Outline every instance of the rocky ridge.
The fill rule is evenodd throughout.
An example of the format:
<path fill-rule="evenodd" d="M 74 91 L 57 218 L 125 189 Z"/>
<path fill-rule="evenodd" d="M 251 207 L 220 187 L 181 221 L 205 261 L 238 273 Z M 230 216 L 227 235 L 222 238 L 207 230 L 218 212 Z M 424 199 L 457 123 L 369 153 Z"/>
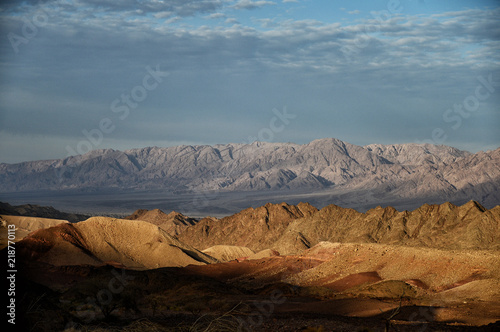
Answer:
<path fill-rule="evenodd" d="M 426 204 L 412 211 L 398 211 L 391 207 L 378 207 L 362 213 L 355 210 L 332 205 L 327 206 L 319 210 L 304 202 L 295 207 L 287 204 L 269 204 L 256 209 L 251 208 L 229 217 L 218 220 L 206 219 L 193 226 L 189 227 L 178 236 L 180 240 L 202 250 L 217 244 L 244 246 L 256 252 L 265 249 L 275 249 L 281 254 L 295 254 L 311 247 L 323 241 L 349 243 L 374 243 L 446 249 L 487 249 L 496 250 L 500 249 L 500 205 L 488 210 L 474 200 L 460 206 L 449 203 L 430 205 Z"/>

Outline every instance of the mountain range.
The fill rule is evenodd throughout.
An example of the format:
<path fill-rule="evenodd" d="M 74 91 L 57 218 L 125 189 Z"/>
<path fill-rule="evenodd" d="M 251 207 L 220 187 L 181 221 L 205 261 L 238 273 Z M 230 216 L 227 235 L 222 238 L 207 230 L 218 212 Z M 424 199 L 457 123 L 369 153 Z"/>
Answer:
<path fill-rule="evenodd" d="M 324 197 L 323 201 L 304 199 L 317 205 L 325 205 L 332 203 L 355 207 L 365 204 L 369 207 L 385 203 L 399 208 L 398 202 L 410 202 L 409 206 L 416 207 L 426 202 L 439 203 L 447 201 L 462 204 L 473 199 L 490 209 L 500 202 L 500 148 L 492 151 L 472 153 L 447 146 L 426 144 L 408 144 L 356 146 L 337 139 L 328 138 L 313 141 L 307 144 L 256 142 L 249 144 L 203 145 L 198 146 L 152 147 L 122 151 L 110 150 L 95 150 L 83 155 L 74 156 L 63 159 L 26 162 L 15 164 L 0 164 L 0 192 L 14 192 L 75 189 L 88 191 L 108 189 L 129 190 L 141 190 L 162 189 L 179 195 L 203 192 L 278 192 L 284 195 L 315 195 Z"/>

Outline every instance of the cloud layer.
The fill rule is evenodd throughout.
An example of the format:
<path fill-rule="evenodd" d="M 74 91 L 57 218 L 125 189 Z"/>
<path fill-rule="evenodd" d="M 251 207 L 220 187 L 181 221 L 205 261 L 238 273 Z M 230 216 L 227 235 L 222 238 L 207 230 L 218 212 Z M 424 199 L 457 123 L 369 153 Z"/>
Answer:
<path fill-rule="evenodd" d="M 98 128 L 101 119 L 111 119 L 116 129 L 104 135 L 99 147 L 123 147 L 124 143 L 170 145 L 180 142 L 207 143 L 243 142 L 264 132 L 274 115 L 273 110 L 285 108 L 296 116 L 283 130 L 273 133 L 272 140 L 302 143 L 321 137 L 336 137 L 356 144 L 413 142 L 428 140 L 472 150 L 492 148 L 500 145 L 499 122 L 499 86 L 495 86 L 489 93 L 473 111 L 460 111 L 453 107 L 474 95 L 481 78 L 500 82 L 500 43 L 499 8 L 468 9 L 424 15 L 406 13 L 404 5 L 392 12 L 384 6 L 360 17 L 359 10 L 350 10 L 353 21 L 329 21 L 313 15 L 306 19 L 289 13 L 308 5 L 297 2 L 202 0 L 180 1 L 78 1 L 25 2 L 21 5 L 5 2 L 1 8 L 1 32 L 5 37 L 0 41 L 1 79 L 0 105 L 1 163 L 43 158 L 64 157 L 68 143 L 74 146 L 86 136 L 82 132 Z M 150 66 L 170 74 L 149 91 L 143 86 Z M 116 105 L 130 108 L 127 117 L 121 120 L 122 112 L 116 112 Z M 440 129 L 445 133 L 436 141 L 434 129 Z M 127 95 L 136 108 L 126 104 Z M 25 146 L 25 154 L 19 154 L 20 145 Z"/>

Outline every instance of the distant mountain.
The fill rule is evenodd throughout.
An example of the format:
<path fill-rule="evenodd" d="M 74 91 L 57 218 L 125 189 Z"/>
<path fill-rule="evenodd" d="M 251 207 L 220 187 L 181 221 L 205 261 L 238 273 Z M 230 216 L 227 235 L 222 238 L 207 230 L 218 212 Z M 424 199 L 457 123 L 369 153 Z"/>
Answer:
<path fill-rule="evenodd" d="M 496 250 L 500 249 L 500 205 L 488 210 L 473 200 L 461 206 L 456 206 L 450 203 L 431 205 L 426 204 L 412 211 L 398 211 L 391 207 L 378 207 L 364 213 L 330 204 L 319 211 L 305 202 L 296 206 L 285 204 L 269 204 L 255 209 L 251 208 L 244 210 L 237 214 L 217 220 L 204 219 L 195 225 L 189 227 L 178 236 L 179 240 L 202 250 L 218 244 L 248 247 L 254 251 L 273 249 L 283 254 L 296 254 L 323 241 L 347 243 L 373 243 L 447 249 L 487 249 Z"/>
<path fill-rule="evenodd" d="M 162 189 L 181 194 L 213 190 L 227 192 L 279 191 L 283 193 L 321 194 L 338 197 L 342 205 L 352 206 L 350 202 L 386 202 L 391 205 L 400 201 L 449 201 L 462 203 L 473 199 L 488 207 L 492 207 L 500 202 L 500 149 L 473 154 L 450 147 L 425 144 L 373 145 L 359 146 L 329 138 L 314 141 L 304 145 L 289 143 L 264 143 L 191 146 L 181 146 L 165 148 L 154 147 L 122 151 L 108 150 L 96 150 L 83 155 L 56 160 L 26 162 L 17 164 L 0 164 L 0 192 L 7 192 L 41 190 L 62 190 L 66 189 L 97 190 L 114 188 L 129 190 Z"/>

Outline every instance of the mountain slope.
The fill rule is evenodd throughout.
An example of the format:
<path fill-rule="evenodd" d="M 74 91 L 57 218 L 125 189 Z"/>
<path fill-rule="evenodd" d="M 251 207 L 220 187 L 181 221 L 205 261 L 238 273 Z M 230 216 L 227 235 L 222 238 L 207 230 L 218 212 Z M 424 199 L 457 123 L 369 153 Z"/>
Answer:
<path fill-rule="evenodd" d="M 364 192 L 369 199 L 386 202 L 417 199 L 463 202 L 473 199 L 488 207 L 496 205 L 500 200 L 500 149 L 473 154 L 450 147 L 426 144 L 368 145 L 363 147 L 328 138 L 314 141 L 306 144 L 255 142 L 251 144 L 232 144 L 208 146 L 181 146 L 165 148 L 156 147 L 122 151 L 106 150 L 96 150 L 86 154 L 60 160 L 28 162 L 17 164 L 0 164 L 0 190 L 4 192 L 34 190 L 86 189 L 90 190 L 111 188 L 132 189 L 160 189 L 175 191 L 179 194 L 213 190 L 222 191 L 248 191 L 279 190 L 283 192 L 312 192 L 338 196 L 351 192 Z"/>
<path fill-rule="evenodd" d="M 141 220 L 146 221 L 155 225 L 162 229 L 170 235 L 174 236 L 179 234 L 187 227 L 195 224 L 197 220 L 185 216 L 180 213 L 173 211 L 167 214 L 162 211 L 158 209 L 148 210 L 140 209 L 135 211 L 132 215 L 124 218 L 130 220 Z"/>
<path fill-rule="evenodd" d="M 471 201 L 461 206 L 455 206 L 449 203 L 438 205 L 430 205 L 426 204 L 415 210 L 399 212 L 391 207 L 383 208 L 379 207 L 362 213 L 349 209 L 345 209 L 332 205 L 325 207 L 309 218 L 292 221 L 282 237 L 286 239 L 301 234 L 312 246 L 322 241 L 350 243 L 378 243 L 450 249 L 500 249 L 500 211 L 498 207 L 488 210 L 483 207 L 476 202 Z M 284 240 L 280 239 L 273 246 L 278 248 Z"/>
<path fill-rule="evenodd" d="M 267 204 L 264 206 L 256 208 L 248 208 L 236 214 L 221 219 L 207 218 L 203 219 L 195 225 L 189 227 L 183 232 L 178 237 L 180 241 L 187 243 L 201 250 L 217 245 L 229 245 L 249 248 L 255 252 L 268 248 L 275 241 L 278 236 L 284 232 L 292 221 L 299 218 L 310 216 L 318 210 L 307 203 L 301 203 L 295 206 L 282 203 L 280 204 Z"/>

